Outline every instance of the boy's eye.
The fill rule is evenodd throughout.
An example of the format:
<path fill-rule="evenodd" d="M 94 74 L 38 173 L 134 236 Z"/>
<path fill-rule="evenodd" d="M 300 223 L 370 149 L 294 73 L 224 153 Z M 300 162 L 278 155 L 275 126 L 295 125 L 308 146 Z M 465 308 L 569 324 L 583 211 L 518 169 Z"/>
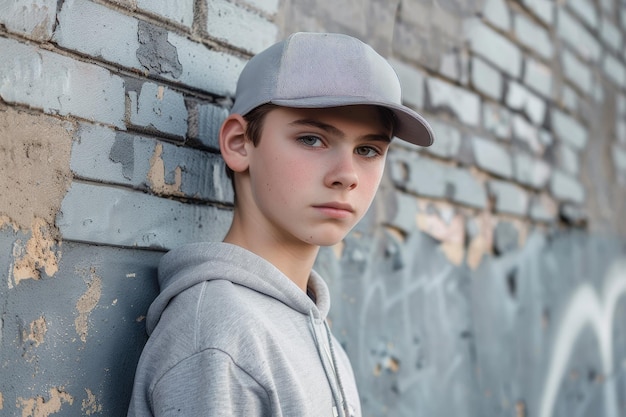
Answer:
<path fill-rule="evenodd" d="M 377 149 L 373 147 L 367 146 L 362 146 L 355 149 L 355 153 L 360 156 L 371 158 L 371 157 L 375 157 L 381 155 L 381 152 Z"/>
<path fill-rule="evenodd" d="M 302 136 L 298 138 L 298 142 L 299 141 L 305 145 L 313 147 L 321 147 L 322 145 L 322 141 L 319 137 L 315 136 L 307 135 L 309 136 Z"/>

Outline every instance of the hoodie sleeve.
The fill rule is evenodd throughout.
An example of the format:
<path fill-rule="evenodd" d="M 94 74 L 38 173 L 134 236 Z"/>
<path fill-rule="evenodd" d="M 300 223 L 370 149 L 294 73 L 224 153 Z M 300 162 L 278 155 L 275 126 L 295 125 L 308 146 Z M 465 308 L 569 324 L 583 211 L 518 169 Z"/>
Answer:
<path fill-rule="evenodd" d="M 206 349 L 178 363 L 165 374 L 155 385 L 151 396 L 152 410 L 155 417 L 176 416 L 194 417 L 231 416 L 273 416 L 268 395 L 265 389 L 247 372 L 238 366 L 227 353 L 216 349 Z"/>

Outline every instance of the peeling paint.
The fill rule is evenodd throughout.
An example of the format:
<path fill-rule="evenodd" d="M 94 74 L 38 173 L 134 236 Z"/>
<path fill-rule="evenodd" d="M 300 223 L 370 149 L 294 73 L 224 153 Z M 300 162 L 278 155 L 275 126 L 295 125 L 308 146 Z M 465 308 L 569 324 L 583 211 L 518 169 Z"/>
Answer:
<path fill-rule="evenodd" d="M 97 399 L 90 389 L 86 388 L 85 390 L 87 394 L 87 399 L 82 400 L 82 410 L 85 415 L 90 415 L 102 412 L 102 405 L 97 402 Z"/>
<path fill-rule="evenodd" d="M 19 240 L 15 243 L 14 252 L 14 257 L 17 258 L 13 265 L 12 272 L 12 280 L 9 278 L 9 288 L 19 284 L 22 280 L 29 279 L 40 279 L 42 270 L 51 278 L 58 270 L 58 266 L 61 256 L 61 252 L 55 248 L 60 244 L 53 236 L 53 229 L 42 218 L 34 218 L 31 228 L 33 234 L 24 247 Z"/>
<path fill-rule="evenodd" d="M 79 299 L 76 304 L 76 310 L 78 311 L 78 315 L 75 320 L 75 332 L 79 335 L 82 342 L 85 343 L 87 337 L 89 325 L 89 317 L 94 308 L 96 307 L 100 299 L 102 290 L 102 283 L 101 278 L 95 275 L 95 270 L 91 270 L 92 277 L 91 281 L 87 283 L 87 290 Z"/>
<path fill-rule="evenodd" d="M 18 226 L 13 222 L 9 216 L 5 215 L 0 215 L 0 229 L 4 228 L 5 227 L 11 227 L 13 230 L 15 232 L 19 230 Z"/>
<path fill-rule="evenodd" d="M 28 341 L 32 342 L 35 347 L 39 346 L 44 340 L 45 335 L 47 331 L 47 325 L 44 317 L 42 316 L 30 323 L 29 331 L 23 329 L 22 337 L 25 342 Z"/>
<path fill-rule="evenodd" d="M 21 417 L 47 417 L 60 411 L 63 403 L 73 405 L 73 397 L 69 394 L 63 391 L 63 388 L 55 388 L 50 388 L 50 397 L 47 401 L 41 396 L 25 399 L 21 397 L 17 397 L 16 407 L 22 409 Z"/>
<path fill-rule="evenodd" d="M 442 214 L 438 213 L 416 213 L 416 219 L 417 227 L 437 240 L 441 241 L 441 249 L 450 262 L 458 266 L 462 264 L 465 254 L 465 230 L 463 217 L 459 214 L 454 214 L 454 211 L 448 207 L 441 208 Z M 443 218 L 445 215 L 448 219 Z"/>
<path fill-rule="evenodd" d="M 154 154 L 150 160 L 150 169 L 147 175 L 147 180 L 152 190 L 158 194 L 163 194 L 181 196 L 184 194 L 180 189 L 182 182 L 182 171 L 179 165 L 177 166 L 174 173 L 175 175 L 175 179 L 173 184 L 166 183 L 165 178 L 165 165 L 162 157 L 163 147 L 162 143 L 158 143 L 155 148 Z"/>

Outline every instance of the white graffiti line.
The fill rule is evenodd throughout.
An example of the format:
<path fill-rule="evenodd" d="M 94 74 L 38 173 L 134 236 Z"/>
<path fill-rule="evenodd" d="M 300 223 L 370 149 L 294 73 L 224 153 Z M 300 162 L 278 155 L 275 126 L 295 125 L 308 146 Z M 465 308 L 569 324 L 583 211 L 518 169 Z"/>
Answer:
<path fill-rule="evenodd" d="M 540 408 L 539 417 L 551 417 L 558 392 L 565 373 L 567 364 L 571 356 L 574 343 L 584 328 L 588 325 L 595 331 L 599 344 L 604 376 L 610 376 L 613 371 L 613 338 L 612 331 L 616 306 L 622 295 L 626 294 L 626 260 L 621 260 L 614 263 L 610 268 L 604 283 L 602 300 L 600 300 L 594 288 L 589 284 L 583 284 L 579 286 L 568 304 L 554 344 L 551 360 Z M 617 417 L 617 401 L 615 383 L 615 378 L 609 377 L 605 380 L 604 389 L 604 400 L 607 417 Z"/>

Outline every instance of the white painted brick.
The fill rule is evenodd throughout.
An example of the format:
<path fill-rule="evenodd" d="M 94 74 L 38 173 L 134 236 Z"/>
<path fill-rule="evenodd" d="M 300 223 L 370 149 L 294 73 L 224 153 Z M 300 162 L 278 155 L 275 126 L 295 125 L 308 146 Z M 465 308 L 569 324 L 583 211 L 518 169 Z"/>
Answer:
<path fill-rule="evenodd" d="M 229 44 L 255 54 L 265 49 L 277 41 L 278 30 L 277 26 L 255 13 L 248 11 L 243 8 L 225 0 L 210 0 L 208 3 L 207 31 L 209 35 Z"/>
<path fill-rule="evenodd" d="M 550 183 L 550 190 L 552 194 L 557 200 L 582 204 L 585 198 L 585 192 L 583 187 L 579 181 L 572 177 L 559 171 L 555 170 L 552 175 Z"/>
<path fill-rule="evenodd" d="M 591 0 L 568 0 L 566 4 L 584 21 L 592 28 L 595 29 L 597 28 L 599 23 L 598 14 L 594 5 Z"/>
<path fill-rule="evenodd" d="M 483 103 L 483 126 L 487 131 L 493 133 L 498 139 L 510 141 L 512 133 L 512 121 L 510 112 L 505 108 L 499 105 L 490 103 Z"/>
<path fill-rule="evenodd" d="M 533 22 L 526 17 L 520 14 L 517 14 L 514 21 L 515 33 L 519 42 L 528 48 L 536 52 L 541 56 L 546 59 L 552 58 L 554 51 L 552 41 L 548 32 L 542 27 Z"/>
<path fill-rule="evenodd" d="M 449 124 L 433 119 L 428 121 L 435 132 L 436 141 L 429 147 L 423 148 L 425 152 L 444 158 L 453 158 L 457 156 L 461 145 L 461 134 L 459 130 Z"/>
<path fill-rule="evenodd" d="M 601 55 L 602 49 L 595 38 L 583 25 L 579 23 L 567 12 L 562 8 L 558 9 L 557 32 L 560 38 L 562 39 L 575 49 L 586 59 L 597 62 Z"/>
<path fill-rule="evenodd" d="M 413 67 L 398 60 L 390 59 L 389 61 L 396 72 L 400 81 L 402 92 L 402 96 L 403 102 L 413 108 L 420 109 L 424 107 L 424 74 Z"/>
<path fill-rule="evenodd" d="M 574 113 L 578 111 L 579 105 L 579 96 L 577 92 L 567 85 L 563 85 L 562 87 L 560 100 L 567 109 Z"/>
<path fill-rule="evenodd" d="M 514 77 L 519 77 L 521 73 L 522 54 L 519 48 L 510 41 L 487 26 L 478 19 L 468 19 L 465 24 L 464 29 L 465 35 L 469 42 L 471 48 L 476 54 L 480 55 L 500 68 L 505 72 Z"/>
<path fill-rule="evenodd" d="M 540 125 L 544 122 L 547 106 L 546 102 L 542 99 L 517 82 L 510 81 L 508 85 L 508 90 L 506 96 L 506 103 L 508 107 L 517 110 L 523 111 L 535 125 Z"/>
<path fill-rule="evenodd" d="M 487 0 L 484 5 L 482 13 L 487 20 L 495 26 L 505 31 L 509 31 L 511 28 L 511 20 L 509 8 L 504 0 Z"/>
<path fill-rule="evenodd" d="M 169 74 L 165 77 L 219 95 L 225 95 L 234 96 L 238 78 L 246 62 L 242 59 L 226 53 L 210 50 L 205 46 L 173 33 L 168 33 L 168 41 L 177 49 L 178 58 L 183 70 L 179 78 L 175 79 Z"/>
<path fill-rule="evenodd" d="M 478 137 L 474 137 L 472 140 L 472 146 L 474 158 L 478 167 L 495 175 L 506 178 L 510 178 L 512 175 L 512 163 L 510 154 L 504 146 L 499 143 L 486 139 Z"/>
<path fill-rule="evenodd" d="M 517 151 L 513 156 L 514 177 L 517 182 L 535 189 L 541 189 L 546 185 L 550 177 L 551 171 L 550 165 L 548 165 L 545 161 L 531 156 L 525 153 Z"/>
<path fill-rule="evenodd" d="M 190 28 L 193 22 L 194 0 L 137 0 L 137 4 L 138 8 L 157 15 Z"/>
<path fill-rule="evenodd" d="M 623 37 L 619 29 L 614 25 L 606 18 L 602 18 L 601 36 L 605 43 L 609 45 L 613 50 L 617 52 L 622 50 L 622 43 Z"/>
<path fill-rule="evenodd" d="M 517 140 L 526 144 L 531 151 L 536 154 L 539 155 L 543 153 L 544 147 L 539 137 L 539 132 L 538 128 L 530 123 L 523 117 L 519 115 L 515 115 L 512 117 L 513 137 Z"/>
<path fill-rule="evenodd" d="M 561 54 L 563 72 L 566 77 L 586 94 L 591 95 L 593 88 L 593 82 L 592 73 L 590 67 L 577 58 L 573 53 L 566 49 L 564 49 Z"/>
<path fill-rule="evenodd" d="M 619 86 L 626 88 L 626 67 L 618 60 L 610 54 L 606 53 L 604 57 L 603 64 L 603 69 L 606 75 L 615 83 Z"/>
<path fill-rule="evenodd" d="M 131 68 L 141 69 L 142 67 L 137 57 L 137 49 L 139 48 L 137 20 L 129 16 L 114 11 L 102 5 L 85 0 L 66 0 L 61 11 L 58 16 L 59 23 L 53 37 L 53 41 L 65 48 L 74 50 Z"/>
<path fill-rule="evenodd" d="M 438 79 L 430 78 L 426 80 L 430 101 L 430 106 L 434 108 L 444 108 L 449 110 L 462 122 L 470 125 L 477 126 L 480 122 L 480 99 L 476 94 Z"/>
<path fill-rule="evenodd" d="M 133 125 L 160 132 L 166 133 L 183 138 L 187 135 L 187 119 L 188 115 L 183 96 L 179 93 L 168 88 L 149 82 L 143 83 L 139 92 L 129 91 L 128 94 L 130 101 L 130 121 Z"/>
<path fill-rule="evenodd" d="M 525 60 L 524 83 L 531 88 L 546 98 L 551 98 L 552 96 L 553 81 L 552 72 L 549 67 L 542 63 L 529 57 L 528 56 Z"/>
<path fill-rule="evenodd" d="M 471 78 L 472 84 L 477 90 L 498 101 L 501 99 L 503 91 L 504 82 L 501 73 L 477 57 L 472 57 Z"/>
<path fill-rule="evenodd" d="M 0 38 L 0 97 L 6 102 L 22 104 L 42 109 L 48 113 L 57 113 L 63 115 L 71 115 L 124 128 L 124 83 L 121 78 L 100 67 L 74 60 L 68 57 L 20 43 L 12 39 Z"/>
<path fill-rule="evenodd" d="M 207 241 L 221 241 L 228 229 L 232 216 L 232 212 L 207 205 L 187 204 L 117 187 L 79 183 L 74 182 L 62 202 L 60 213 L 57 219 L 57 225 L 64 240 L 70 240 L 127 247 L 172 249 L 188 243 Z"/>
<path fill-rule="evenodd" d="M 273 15 L 277 13 L 278 11 L 279 0 L 245 0 L 245 4 L 246 3 L 268 14 Z"/>
<path fill-rule="evenodd" d="M 542 222 L 551 222 L 557 219 L 558 211 L 558 207 L 554 200 L 544 193 L 534 197 L 531 202 L 529 214 L 531 219 Z"/>
<path fill-rule="evenodd" d="M 475 178 L 467 169 L 450 167 L 446 173 L 447 181 L 447 191 L 453 202 L 466 205 L 477 208 L 485 208 L 487 204 L 487 194 L 484 185 Z"/>
<path fill-rule="evenodd" d="M 622 173 L 626 173 L 626 149 L 621 147 L 614 144 L 612 147 L 612 153 L 611 151 L 613 163 L 615 170 Z"/>
<path fill-rule="evenodd" d="M 391 179 L 396 186 L 404 190 L 423 196 L 438 198 L 443 198 L 446 194 L 446 167 L 437 162 L 410 152 L 399 152 L 393 148 L 388 157 L 390 174 Z"/>
<path fill-rule="evenodd" d="M 549 25 L 553 25 L 555 18 L 555 2 L 548 0 L 523 0 L 523 3 L 538 17 L 545 23 Z"/>
<path fill-rule="evenodd" d="M 578 150 L 584 149 L 587 143 L 588 137 L 588 131 L 582 124 L 572 117 L 555 108 L 554 107 L 551 111 L 552 128 L 557 137 L 564 142 L 569 144 Z"/>
<path fill-rule="evenodd" d="M 577 152 L 570 146 L 562 142 L 556 149 L 556 157 L 557 165 L 560 169 L 566 173 L 575 177 L 579 174 L 580 170 L 579 163 L 579 157 Z"/>
<path fill-rule="evenodd" d="M 43 41 L 49 40 L 52 35 L 52 30 L 55 20 L 57 5 L 57 0 L 0 0 L 0 24 L 4 25 L 8 31 L 22 34 L 32 39 Z"/>

